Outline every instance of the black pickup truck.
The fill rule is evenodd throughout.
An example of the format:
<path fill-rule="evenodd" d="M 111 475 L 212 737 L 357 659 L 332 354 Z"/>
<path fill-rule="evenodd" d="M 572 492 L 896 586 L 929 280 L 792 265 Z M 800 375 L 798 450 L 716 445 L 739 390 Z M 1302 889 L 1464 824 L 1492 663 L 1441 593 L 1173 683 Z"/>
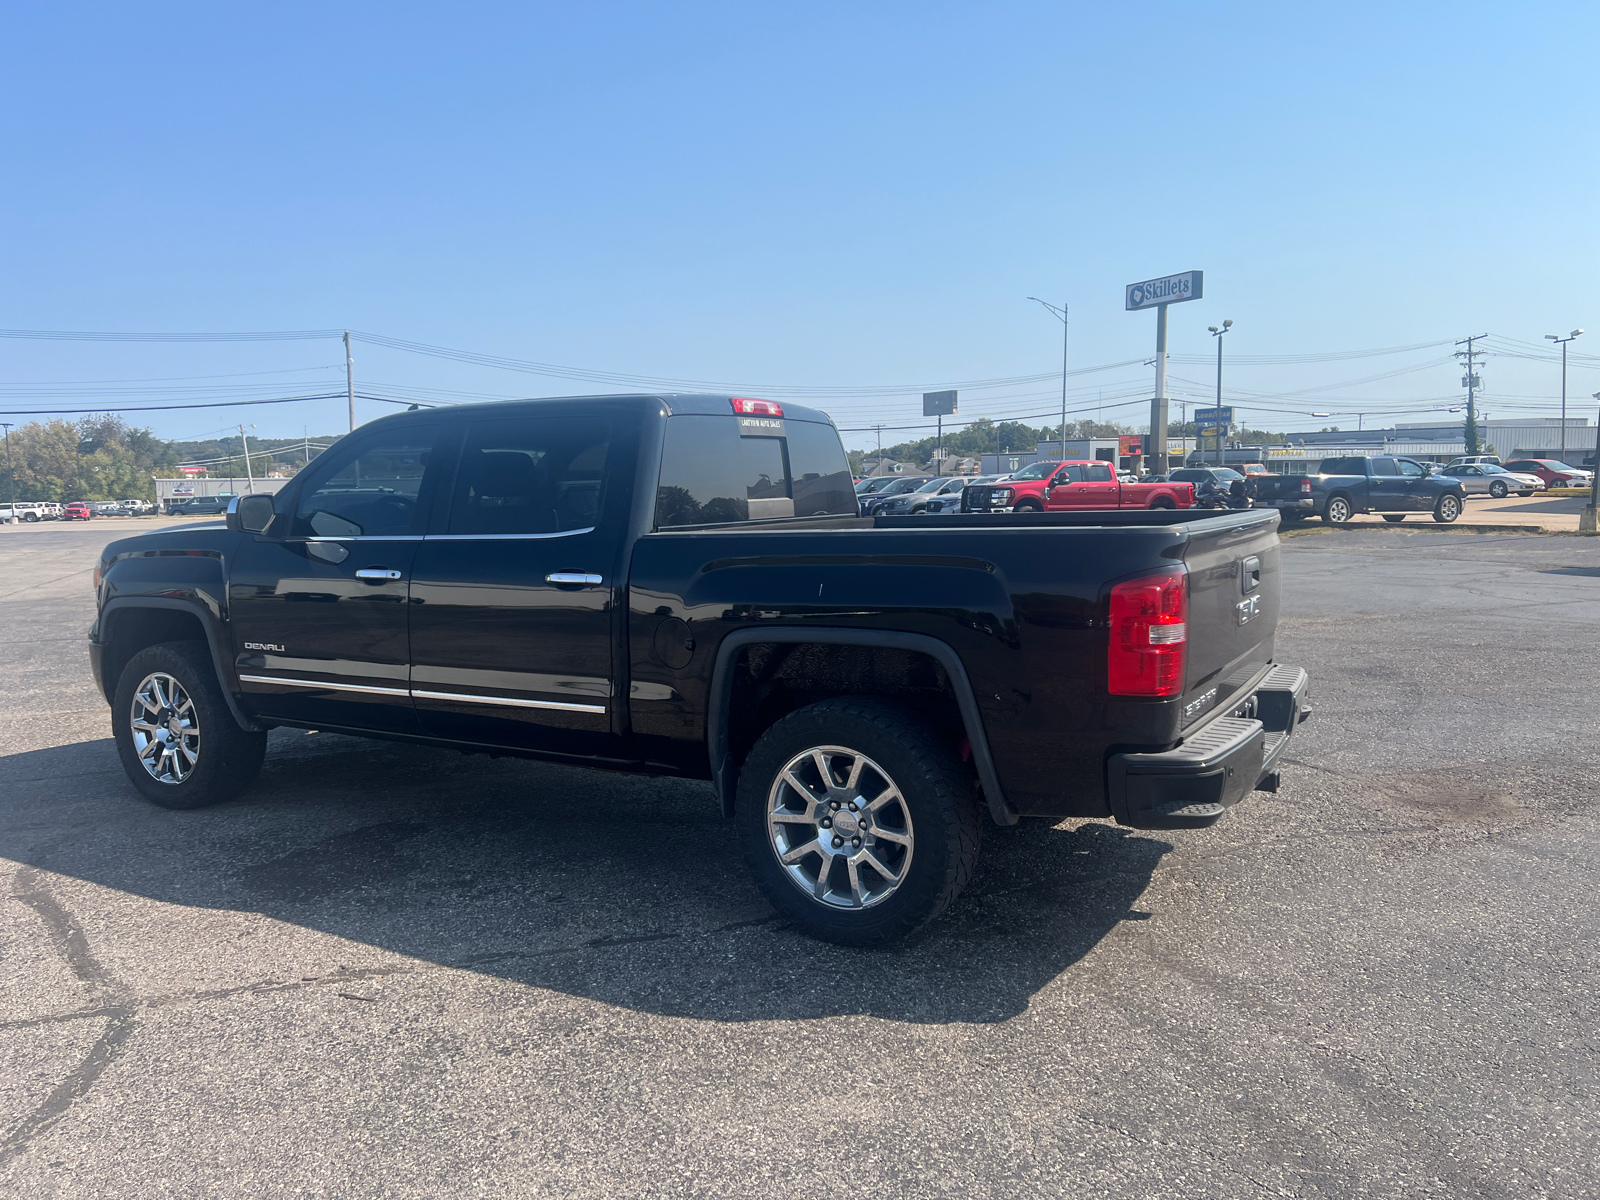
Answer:
<path fill-rule="evenodd" d="M 888 941 L 933 919 L 971 876 L 984 813 L 1003 826 L 1024 817 L 1109 817 L 1138 828 L 1205 827 L 1254 789 L 1275 790 L 1280 756 L 1307 709 L 1305 672 L 1273 659 L 1279 596 L 1278 516 L 1262 512 L 1127 511 L 961 515 L 935 523 L 912 517 L 859 518 L 841 439 L 825 414 L 785 404 L 726 397 L 664 395 L 522 401 L 395 414 L 346 436 L 275 496 L 242 496 L 221 522 L 114 541 L 96 568 L 98 618 L 89 635 L 94 674 L 113 711 L 116 744 L 130 781 L 148 800 L 173 809 L 212 804 L 242 791 L 258 773 L 271 726 L 331 730 L 632 772 L 709 779 L 766 896 L 808 932 L 849 945 Z"/>
<path fill-rule="evenodd" d="M 1347 456 L 1322 459 L 1316 474 L 1266 474 L 1254 476 L 1255 506 L 1277 508 L 1288 523 L 1316 514 L 1329 524 L 1344 525 L 1357 513 L 1378 512 L 1389 523 L 1402 522 L 1407 514 L 1430 513 L 1436 522 L 1451 523 L 1458 519 L 1465 507 L 1465 491 L 1460 482 L 1447 476 L 1431 475 L 1423 465 L 1409 458 L 1389 456 Z"/>

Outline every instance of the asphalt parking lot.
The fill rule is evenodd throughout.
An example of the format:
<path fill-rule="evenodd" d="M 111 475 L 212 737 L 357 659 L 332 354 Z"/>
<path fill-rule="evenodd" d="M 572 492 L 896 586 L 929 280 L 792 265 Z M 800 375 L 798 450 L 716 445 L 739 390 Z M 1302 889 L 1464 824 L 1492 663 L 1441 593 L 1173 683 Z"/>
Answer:
<path fill-rule="evenodd" d="M 978 879 L 942 922 L 917 942 L 888 952 L 855 952 L 811 942 L 779 924 L 751 885 L 706 787 L 289 731 L 275 731 L 261 783 L 239 801 L 184 814 L 144 806 L 124 782 L 84 650 L 95 552 L 130 523 L 0 527 L 0 964 L 0 1195 L 23 1197 L 1260 1197 L 1580 1197 L 1600 1195 L 1597 737 L 1600 540 L 1411 530 L 1339 531 L 1287 540 L 1279 657 L 1309 669 L 1316 707 L 1277 795 L 1257 794 L 1211 830 L 1152 835 L 1091 821 L 987 830 Z"/>

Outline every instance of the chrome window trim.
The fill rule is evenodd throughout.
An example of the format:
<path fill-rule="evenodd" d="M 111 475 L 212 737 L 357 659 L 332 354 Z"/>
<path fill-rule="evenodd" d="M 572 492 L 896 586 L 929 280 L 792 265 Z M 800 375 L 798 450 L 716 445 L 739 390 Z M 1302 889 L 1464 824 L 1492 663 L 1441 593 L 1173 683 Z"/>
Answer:
<path fill-rule="evenodd" d="M 425 535 L 423 540 L 438 541 L 519 540 L 542 540 L 575 536 L 595 532 L 595 526 L 549 533 L 505 533 L 445 534 Z"/>
<path fill-rule="evenodd" d="M 605 705 L 597 705 L 478 695 L 461 693 L 412 690 L 411 694 L 414 698 L 453 701 L 468 703 L 605 714 Z"/>
<path fill-rule="evenodd" d="M 322 535 L 318 534 L 289 538 L 285 541 L 324 542 L 377 541 L 422 541 L 425 535 Z"/>
<path fill-rule="evenodd" d="M 295 687 L 318 688 L 358 693 L 401 696 L 411 696 L 409 689 L 347 684 L 324 681 L 264 676 L 240 673 L 239 678 L 242 682 L 253 682 Z"/>

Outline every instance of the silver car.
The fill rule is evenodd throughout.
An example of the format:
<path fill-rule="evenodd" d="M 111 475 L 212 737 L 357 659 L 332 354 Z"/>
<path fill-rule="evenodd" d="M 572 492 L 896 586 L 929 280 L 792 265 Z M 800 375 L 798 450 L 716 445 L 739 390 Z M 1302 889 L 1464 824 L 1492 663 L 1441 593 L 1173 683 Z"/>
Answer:
<path fill-rule="evenodd" d="M 1486 463 L 1453 464 L 1442 469 L 1436 474 L 1457 479 L 1468 494 L 1486 494 L 1496 498 L 1503 498 L 1513 491 L 1525 497 L 1547 489 L 1544 481 L 1535 475 L 1508 471 L 1498 465 Z"/>

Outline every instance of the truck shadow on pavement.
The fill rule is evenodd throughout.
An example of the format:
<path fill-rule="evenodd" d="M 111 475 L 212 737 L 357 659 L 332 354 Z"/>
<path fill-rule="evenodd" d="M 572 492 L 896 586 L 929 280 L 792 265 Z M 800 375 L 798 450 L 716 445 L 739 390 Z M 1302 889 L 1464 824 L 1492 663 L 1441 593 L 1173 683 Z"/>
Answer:
<path fill-rule="evenodd" d="M 491 760 L 423 747 L 278 731 L 258 785 L 230 804 L 190 813 L 147 806 L 127 785 L 109 739 L 0 757 L 0 854 L 26 864 L 162 903 L 255 913 L 361 944 L 339 950 L 329 969 L 463 969 L 650 1013 L 723 1021 L 773 1021 L 860 1014 L 917 1023 L 994 1022 L 1025 1012 L 1032 996 L 1078 962 L 1123 921 L 1145 919 L 1134 907 L 1170 845 L 1154 836 L 1095 822 L 986 827 L 977 876 L 949 912 L 919 937 L 889 949 L 862 951 L 823 945 L 784 925 L 750 882 L 731 823 L 722 820 L 704 783 L 613 775 L 519 760 Z"/>

